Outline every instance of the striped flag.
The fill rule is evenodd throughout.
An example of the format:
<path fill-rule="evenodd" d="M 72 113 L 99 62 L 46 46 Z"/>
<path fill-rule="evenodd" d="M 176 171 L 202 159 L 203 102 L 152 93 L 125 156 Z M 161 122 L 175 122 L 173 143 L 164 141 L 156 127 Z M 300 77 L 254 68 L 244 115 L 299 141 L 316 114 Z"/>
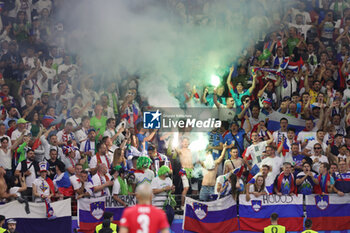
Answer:
<path fill-rule="evenodd" d="M 253 195 L 250 195 L 251 199 L 247 202 L 245 194 L 239 196 L 240 231 L 253 231 L 262 232 L 264 228 L 271 224 L 270 220 L 270 216 L 272 213 L 276 213 L 279 215 L 278 224 L 285 226 L 287 232 L 294 231 L 303 231 L 303 199 L 302 195 L 294 196 L 296 195 L 284 195 L 280 196 L 276 195 L 267 195 L 261 196 L 257 198 Z"/>
<path fill-rule="evenodd" d="M 118 224 L 124 210 L 124 207 L 118 203 L 114 201 L 112 196 L 107 196 L 103 197 L 86 199 L 88 198 L 82 198 L 78 200 L 78 218 L 79 232 L 90 233 L 94 233 L 95 227 L 103 221 L 103 215 L 105 211 L 113 213 L 113 223 Z M 136 203 L 135 197 L 128 195 L 118 195 L 119 199 L 120 198 L 130 206 Z"/>
<path fill-rule="evenodd" d="M 236 202 L 230 195 L 221 199 L 215 201 L 209 202 L 202 202 L 186 197 L 185 206 L 186 206 L 184 214 L 183 230 L 196 232 L 207 233 L 216 232 L 227 233 L 239 230 L 238 229 L 237 209 Z"/>
<path fill-rule="evenodd" d="M 12 218 L 17 221 L 16 231 L 23 233 L 44 232 L 57 233 L 68 232 L 72 232 L 72 226 L 71 199 L 67 199 L 60 201 L 50 203 L 50 206 L 55 214 L 55 220 L 49 220 L 47 216 L 46 205 L 45 203 L 35 203 L 29 202 L 29 207 L 30 213 L 28 214 L 25 212 L 24 205 L 17 201 L 13 201 L 0 206 L 0 215 L 4 215 L 7 219 Z"/>
<path fill-rule="evenodd" d="M 344 196 L 338 196 L 337 194 L 323 195 L 313 195 L 306 195 L 306 209 L 307 217 L 311 219 L 313 223 L 313 230 L 324 231 L 340 231 L 350 229 L 350 197 L 349 193 Z"/>

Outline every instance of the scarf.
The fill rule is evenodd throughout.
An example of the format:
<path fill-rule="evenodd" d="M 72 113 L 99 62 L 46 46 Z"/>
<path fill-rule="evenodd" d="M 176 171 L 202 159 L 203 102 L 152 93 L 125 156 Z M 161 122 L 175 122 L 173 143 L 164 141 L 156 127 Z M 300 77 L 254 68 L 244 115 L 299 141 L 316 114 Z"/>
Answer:
<path fill-rule="evenodd" d="M 99 163 L 97 164 L 102 163 L 101 157 L 98 152 L 97 154 L 96 152 L 97 163 Z M 105 155 L 104 154 L 107 164 L 107 168 L 110 169 L 110 163 L 108 157 Z"/>
<path fill-rule="evenodd" d="M 321 173 L 318 177 L 319 185 L 316 185 L 314 188 L 314 193 L 321 194 L 322 194 L 322 192 L 326 193 L 330 193 L 328 191 L 327 182 L 331 181 L 330 180 L 330 176 L 327 172 L 326 179 L 322 179 L 322 175 L 323 176 Z"/>
<path fill-rule="evenodd" d="M 121 193 L 121 195 L 128 195 L 129 188 L 124 178 L 123 180 L 119 175 L 117 178 L 117 179 L 120 185 Z"/>
<path fill-rule="evenodd" d="M 294 182 L 294 177 L 292 173 L 288 176 L 288 178 L 290 186 L 290 193 L 296 193 L 297 190 L 296 189 Z M 282 182 L 285 176 L 283 171 L 278 177 L 277 180 L 277 187 L 278 191 L 281 191 L 282 186 Z"/>
<path fill-rule="evenodd" d="M 91 146 L 90 143 L 91 143 L 89 139 L 87 139 L 85 144 L 84 151 L 85 152 L 89 152 L 91 150 Z"/>
<path fill-rule="evenodd" d="M 118 115 L 118 107 L 117 102 L 118 104 L 116 96 L 113 92 L 111 95 L 112 95 L 113 108 L 115 116 L 116 115 Z"/>
<path fill-rule="evenodd" d="M 98 173 L 97 173 L 100 179 L 101 185 L 105 183 L 102 179 L 100 174 Z M 104 175 L 106 181 L 109 181 L 109 177 L 106 175 Z M 101 191 L 101 192 L 102 197 L 105 193 L 103 188 Z"/>
<path fill-rule="evenodd" d="M 20 145 L 18 149 L 15 151 L 21 154 L 20 155 L 18 159 L 17 163 L 20 163 L 26 159 L 26 149 L 25 149 L 27 145 L 27 144 L 25 141 L 24 143 Z"/>

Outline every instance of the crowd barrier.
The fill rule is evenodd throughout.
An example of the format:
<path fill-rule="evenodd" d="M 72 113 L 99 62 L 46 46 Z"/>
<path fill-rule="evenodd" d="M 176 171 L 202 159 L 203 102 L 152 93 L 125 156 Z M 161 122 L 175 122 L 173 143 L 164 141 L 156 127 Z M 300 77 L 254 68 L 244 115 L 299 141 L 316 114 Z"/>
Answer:
<path fill-rule="evenodd" d="M 286 226 L 288 232 L 299 232 L 303 230 L 303 220 L 307 217 L 313 220 L 313 229 L 319 231 L 336 231 L 347 232 L 350 227 L 350 193 L 342 197 L 335 194 L 328 195 L 309 195 L 305 196 L 301 195 L 269 195 L 261 196 L 257 198 L 251 195 L 251 200 L 247 201 L 245 195 L 240 195 L 237 202 L 230 196 L 211 202 L 201 202 L 187 196 L 183 220 L 174 221 L 172 228 L 176 229 L 177 233 L 181 223 L 183 232 L 220 232 L 224 233 L 229 232 L 239 231 L 262 232 L 263 228 L 270 224 L 269 218 L 271 213 L 275 212 L 279 214 L 279 224 Z M 66 199 L 61 201 L 53 202 L 52 207 L 57 218 L 53 220 L 48 220 L 46 216 L 46 208 L 45 203 L 29 203 L 30 214 L 25 213 L 25 204 L 14 201 L 0 206 L 0 214 L 7 218 L 13 218 L 17 220 L 17 228 L 20 233 L 46 232 L 49 228 L 52 233 L 71 232 L 72 228 L 72 222 L 71 199 Z M 118 224 L 123 212 L 124 207 L 114 200 L 112 196 L 107 197 L 78 199 L 77 204 L 77 216 L 79 232 L 91 233 L 94 232 L 95 226 L 101 222 L 103 213 L 107 211 L 114 213 L 114 222 Z M 120 196 L 128 205 L 132 205 L 136 204 L 135 196 Z"/>
<path fill-rule="evenodd" d="M 303 231 L 303 222 L 304 218 L 310 218 L 313 222 L 313 230 L 322 231 L 344 231 L 350 229 L 350 194 L 341 197 L 335 194 L 325 195 L 284 195 L 280 196 L 276 195 L 265 195 L 258 197 L 251 195 L 248 202 L 245 195 L 240 194 L 236 203 L 230 196 L 211 202 L 201 202 L 190 198 L 186 198 L 186 206 L 184 215 L 183 230 L 194 231 L 200 228 L 202 233 L 211 232 L 211 228 L 219 227 L 227 224 L 228 228 L 222 230 L 223 233 L 236 231 L 238 226 L 238 230 L 245 231 L 262 232 L 264 228 L 270 224 L 270 215 L 275 212 L 279 215 L 279 224 L 286 226 L 288 232 Z M 229 220 L 236 223 L 230 225 L 226 223 Z"/>

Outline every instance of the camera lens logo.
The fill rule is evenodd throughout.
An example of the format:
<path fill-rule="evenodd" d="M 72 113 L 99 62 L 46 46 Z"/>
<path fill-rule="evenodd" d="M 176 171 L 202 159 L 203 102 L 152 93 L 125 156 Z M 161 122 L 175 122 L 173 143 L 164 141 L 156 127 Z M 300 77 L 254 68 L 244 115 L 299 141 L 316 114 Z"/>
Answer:
<path fill-rule="evenodd" d="M 161 125 L 161 114 L 158 109 L 156 112 L 144 112 L 143 121 L 143 128 L 148 129 L 160 129 Z"/>

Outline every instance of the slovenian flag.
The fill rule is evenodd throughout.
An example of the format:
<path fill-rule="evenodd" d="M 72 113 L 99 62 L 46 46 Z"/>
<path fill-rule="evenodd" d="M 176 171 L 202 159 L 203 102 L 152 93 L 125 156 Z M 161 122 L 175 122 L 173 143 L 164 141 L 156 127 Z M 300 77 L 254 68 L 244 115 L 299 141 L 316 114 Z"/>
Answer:
<path fill-rule="evenodd" d="M 258 165 L 256 163 L 249 172 L 248 178 L 247 181 L 248 182 L 257 174 L 260 172 L 260 169 Z"/>
<path fill-rule="evenodd" d="M 230 194 L 229 196 L 223 198 L 215 201 L 209 202 L 201 202 L 191 198 L 186 197 L 183 227 L 183 230 L 196 232 L 207 233 L 217 232 L 226 233 L 232 232 L 238 230 L 237 204 Z"/>
<path fill-rule="evenodd" d="M 338 196 L 337 194 L 321 195 L 313 195 L 306 195 L 306 209 L 307 217 L 311 219 L 313 223 L 313 230 L 320 231 L 341 231 L 350 229 L 350 195 Z"/>
<path fill-rule="evenodd" d="M 90 233 L 94 233 L 95 227 L 103 221 L 103 214 L 105 211 L 113 213 L 113 223 L 118 224 L 122 216 L 124 210 L 124 206 L 120 205 L 119 203 L 115 203 L 112 196 L 104 196 L 106 197 L 93 198 L 87 199 L 89 198 L 82 198 L 78 200 L 78 218 L 79 232 Z M 120 198 L 130 205 L 135 205 L 136 201 L 135 197 L 130 195 L 124 196 L 126 195 L 118 195 Z"/>
<path fill-rule="evenodd" d="M 243 164 L 242 166 L 235 169 L 234 168 L 233 174 L 235 174 L 239 179 L 241 177 L 244 169 L 244 168 Z"/>
<path fill-rule="evenodd" d="M 303 231 L 303 199 L 302 195 L 297 196 L 293 195 L 284 195 L 280 196 L 276 195 L 267 195 L 261 196 L 257 198 L 253 195 L 249 195 L 251 199 L 247 202 L 245 193 L 239 196 L 240 231 L 246 231 L 263 232 L 263 229 L 271 224 L 270 220 L 270 216 L 272 213 L 276 213 L 279 215 L 278 224 L 285 226 L 287 232 L 294 231 Z"/>
<path fill-rule="evenodd" d="M 274 112 L 268 115 L 269 120 L 268 122 L 267 129 L 270 131 L 276 131 L 280 129 L 280 119 L 282 118 L 286 118 L 288 121 L 288 127 L 292 127 L 295 128 L 297 133 L 298 133 L 304 129 L 305 127 L 305 120 L 296 118 L 294 117 L 283 114 L 277 111 L 274 111 Z"/>
<path fill-rule="evenodd" d="M 4 215 L 7 219 L 11 218 L 17 220 L 16 231 L 23 233 L 42 232 L 59 233 L 72 231 L 72 226 L 71 199 L 65 199 L 67 200 L 57 201 L 49 204 L 51 208 L 52 208 L 56 218 L 53 220 L 49 220 L 47 214 L 46 207 L 45 203 L 37 203 L 29 202 L 29 209 L 31 213 L 27 214 L 24 207 L 25 205 L 20 203 L 17 201 L 13 201 L 3 205 L 1 205 L 0 211 L 0 215 Z"/>

